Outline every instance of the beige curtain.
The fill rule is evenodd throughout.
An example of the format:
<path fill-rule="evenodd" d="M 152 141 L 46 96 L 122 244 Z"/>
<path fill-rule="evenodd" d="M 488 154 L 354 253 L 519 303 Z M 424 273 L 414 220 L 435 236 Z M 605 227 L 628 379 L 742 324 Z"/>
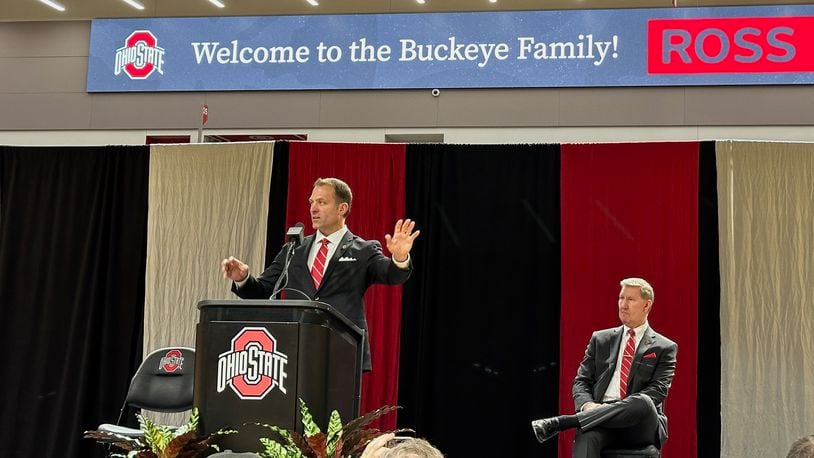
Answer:
<path fill-rule="evenodd" d="M 144 355 L 156 348 L 173 345 L 195 346 L 195 326 L 198 320 L 197 302 L 203 299 L 234 298 L 230 290 L 231 284 L 221 277 L 219 263 L 225 256 L 234 255 L 255 268 L 262 269 L 266 237 L 269 189 L 273 155 L 273 143 L 250 144 L 205 144 L 154 146 L 151 150 L 149 181 L 149 196 L 144 331 Z M 165 424 L 178 424 L 186 419 L 186 415 L 150 415 Z"/>
<path fill-rule="evenodd" d="M 722 425 L 722 457 L 783 457 L 796 437 L 814 433 L 814 144 L 796 144 L 741 142 L 718 142 L 717 147 L 721 279 Z"/>

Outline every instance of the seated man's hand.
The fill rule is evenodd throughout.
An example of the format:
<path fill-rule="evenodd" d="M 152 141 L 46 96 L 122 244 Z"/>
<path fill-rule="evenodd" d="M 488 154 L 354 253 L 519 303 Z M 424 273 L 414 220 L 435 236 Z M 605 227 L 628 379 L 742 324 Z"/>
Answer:
<path fill-rule="evenodd" d="M 588 401 L 582 407 L 581 411 L 586 411 L 594 409 L 601 406 L 602 404 Z"/>

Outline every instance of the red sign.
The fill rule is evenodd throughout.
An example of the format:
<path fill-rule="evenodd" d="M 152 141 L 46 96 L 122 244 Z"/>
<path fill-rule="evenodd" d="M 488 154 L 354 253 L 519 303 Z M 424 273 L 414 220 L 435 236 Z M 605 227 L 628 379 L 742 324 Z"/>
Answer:
<path fill-rule="evenodd" d="M 814 17 L 759 17 L 737 18 L 681 19 L 657 19 L 648 21 L 648 50 L 647 69 L 650 74 L 748 73 L 808 72 L 814 70 Z"/>

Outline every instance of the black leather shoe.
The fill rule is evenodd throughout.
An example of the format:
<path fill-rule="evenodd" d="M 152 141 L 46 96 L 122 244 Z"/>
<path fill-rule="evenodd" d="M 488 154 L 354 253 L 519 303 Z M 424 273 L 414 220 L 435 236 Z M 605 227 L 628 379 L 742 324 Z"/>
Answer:
<path fill-rule="evenodd" d="M 537 440 L 541 443 L 557 435 L 559 431 L 559 420 L 555 417 L 546 418 L 532 421 L 532 428 Z"/>

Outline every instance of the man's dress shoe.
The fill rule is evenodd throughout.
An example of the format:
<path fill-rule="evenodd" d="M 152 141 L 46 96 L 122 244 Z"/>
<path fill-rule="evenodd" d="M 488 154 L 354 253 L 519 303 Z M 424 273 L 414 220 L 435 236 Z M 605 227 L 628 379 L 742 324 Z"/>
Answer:
<path fill-rule="evenodd" d="M 556 417 L 551 417 L 532 421 L 532 428 L 537 440 L 541 443 L 557 435 L 559 431 L 559 422 Z"/>

